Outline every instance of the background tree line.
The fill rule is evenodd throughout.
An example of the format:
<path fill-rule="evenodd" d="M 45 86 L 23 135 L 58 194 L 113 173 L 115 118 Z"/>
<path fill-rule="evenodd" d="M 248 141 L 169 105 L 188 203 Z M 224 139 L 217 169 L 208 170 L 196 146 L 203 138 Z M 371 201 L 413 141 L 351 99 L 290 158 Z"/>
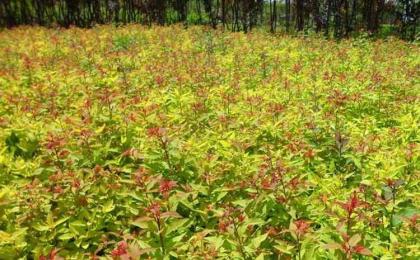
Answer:
<path fill-rule="evenodd" d="M 234 31 L 242 31 L 247 32 L 256 27 L 267 27 L 272 33 L 280 30 L 289 32 L 310 31 L 322 32 L 328 37 L 333 36 L 338 38 L 345 37 L 364 30 L 370 34 L 397 34 L 405 39 L 414 40 L 419 24 L 420 0 L 414 0 L 0 0 L 0 26 L 9 27 L 25 24 L 35 24 L 46 26 L 52 25 L 89 27 L 97 24 L 114 23 L 118 24 L 133 23 L 152 24 L 156 23 L 161 25 L 174 23 L 197 24 L 208 24 L 215 28 L 219 26 Z"/>

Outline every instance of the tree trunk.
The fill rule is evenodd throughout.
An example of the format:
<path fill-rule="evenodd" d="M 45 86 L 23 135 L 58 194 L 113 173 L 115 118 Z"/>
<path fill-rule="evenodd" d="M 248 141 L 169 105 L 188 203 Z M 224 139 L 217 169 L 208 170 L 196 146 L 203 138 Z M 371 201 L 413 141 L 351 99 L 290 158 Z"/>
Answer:
<path fill-rule="evenodd" d="M 302 31 L 304 28 L 304 0 L 296 0 L 296 25 L 297 31 Z"/>
<path fill-rule="evenodd" d="M 312 5 L 312 11 L 313 17 L 315 24 L 315 31 L 318 32 L 321 30 L 322 24 L 321 18 L 319 12 L 319 1 L 317 0 L 313 0 Z"/>
<path fill-rule="evenodd" d="M 325 27 L 325 36 L 328 37 L 329 37 L 329 25 L 331 13 L 331 1 L 333 0 L 327 0 L 327 11 Z"/>
<path fill-rule="evenodd" d="M 286 28 L 286 32 L 289 32 L 290 28 L 290 15 L 291 5 L 290 0 L 286 0 L 285 3 L 286 7 L 285 5 L 286 11 L 285 9 L 286 13 L 286 24 L 285 22 Z"/>

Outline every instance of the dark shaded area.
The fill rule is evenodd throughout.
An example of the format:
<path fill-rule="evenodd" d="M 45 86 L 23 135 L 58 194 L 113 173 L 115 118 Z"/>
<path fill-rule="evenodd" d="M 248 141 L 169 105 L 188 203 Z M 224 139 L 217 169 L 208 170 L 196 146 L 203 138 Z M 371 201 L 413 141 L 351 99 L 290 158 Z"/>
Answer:
<path fill-rule="evenodd" d="M 404 39 L 414 40 L 419 22 L 420 1 L 415 0 L 251 0 L 0 0 L 0 27 L 12 27 L 17 25 L 68 26 L 90 27 L 99 24 L 115 23 L 120 24 L 133 23 L 166 25 L 174 23 L 195 24 L 206 24 L 214 28 L 221 26 L 232 31 L 241 31 L 248 32 L 257 26 L 268 27 L 271 32 L 282 30 L 289 32 L 309 31 L 324 32 L 325 36 L 340 38 L 349 36 L 362 31 L 377 36 L 397 35 Z"/>

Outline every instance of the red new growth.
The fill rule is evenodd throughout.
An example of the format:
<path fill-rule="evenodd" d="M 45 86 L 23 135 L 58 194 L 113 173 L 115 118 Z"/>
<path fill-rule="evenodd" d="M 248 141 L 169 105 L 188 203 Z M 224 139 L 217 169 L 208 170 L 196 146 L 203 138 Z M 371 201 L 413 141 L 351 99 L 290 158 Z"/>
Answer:
<path fill-rule="evenodd" d="M 304 157 L 309 159 L 313 159 L 315 156 L 315 151 L 313 149 L 309 149 L 304 153 Z"/>
<path fill-rule="evenodd" d="M 219 232 L 223 233 L 227 231 L 229 226 L 230 226 L 230 222 L 228 221 L 226 221 L 220 220 L 218 224 L 218 228 Z"/>
<path fill-rule="evenodd" d="M 355 252 L 360 254 L 364 252 L 365 251 L 365 247 L 361 245 L 357 245 L 353 248 L 354 252 Z"/>
<path fill-rule="evenodd" d="M 160 218 L 160 207 L 159 203 L 155 202 L 151 204 L 147 209 L 151 214 L 152 212 L 153 217 L 157 219 Z"/>
<path fill-rule="evenodd" d="M 142 167 L 135 172 L 133 176 L 134 180 L 137 185 L 142 186 L 147 182 L 148 178 L 148 170 L 146 168 Z"/>
<path fill-rule="evenodd" d="M 305 234 L 308 230 L 310 226 L 308 221 L 304 220 L 296 220 L 294 223 L 296 227 L 296 234 L 299 236 L 301 236 Z"/>
<path fill-rule="evenodd" d="M 116 249 L 112 250 L 111 254 L 115 257 L 124 255 L 128 253 L 127 250 L 128 246 L 126 242 L 124 241 L 120 241 L 118 244 Z"/>
<path fill-rule="evenodd" d="M 164 179 L 162 180 L 161 181 L 159 187 L 160 192 L 162 193 L 164 197 L 168 197 L 169 193 L 173 188 L 177 186 L 177 185 L 176 181 L 168 180 Z"/>
<path fill-rule="evenodd" d="M 358 198 L 356 192 L 354 192 L 351 196 L 348 201 L 344 203 L 342 202 L 338 202 L 339 205 L 345 210 L 346 210 L 349 215 L 351 215 L 357 207 L 360 207 L 363 203 Z"/>
<path fill-rule="evenodd" d="M 419 217 L 419 215 L 418 214 L 414 214 L 414 215 L 408 218 L 407 218 L 410 228 L 415 229 L 413 230 L 417 229 L 416 226 L 417 228 L 417 224 Z"/>
<path fill-rule="evenodd" d="M 155 127 L 147 129 L 147 135 L 150 137 L 161 137 L 163 136 L 165 132 L 165 128 Z"/>
<path fill-rule="evenodd" d="M 59 250 L 57 249 L 53 249 L 48 255 L 48 256 L 41 255 L 39 258 L 39 260 L 55 260 L 56 258 L 56 256 Z"/>
<path fill-rule="evenodd" d="M 47 139 L 46 148 L 50 150 L 54 150 L 54 149 L 59 147 L 63 145 L 64 145 L 64 139 L 56 136 L 50 135 L 49 135 Z"/>
<path fill-rule="evenodd" d="M 245 219 L 245 215 L 241 214 L 238 216 L 238 220 L 239 222 L 243 222 Z"/>

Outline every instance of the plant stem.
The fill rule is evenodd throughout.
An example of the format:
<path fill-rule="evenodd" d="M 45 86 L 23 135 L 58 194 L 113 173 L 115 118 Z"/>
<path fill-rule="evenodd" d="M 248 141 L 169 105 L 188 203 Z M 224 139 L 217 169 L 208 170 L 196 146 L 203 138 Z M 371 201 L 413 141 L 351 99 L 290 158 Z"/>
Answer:
<path fill-rule="evenodd" d="M 173 173 L 173 169 L 170 159 L 169 151 L 168 150 L 167 141 L 162 138 L 161 140 L 161 144 L 164 151 L 164 156 L 169 168 L 170 172 Z"/>
<path fill-rule="evenodd" d="M 242 241 L 239 235 L 236 223 L 233 219 L 234 233 L 239 245 L 239 249 L 241 254 L 244 259 L 247 259 L 247 257 L 243 249 L 243 246 Z"/>
<path fill-rule="evenodd" d="M 156 219 L 156 224 L 157 222 L 159 236 L 160 244 L 162 250 L 162 254 L 165 255 L 165 248 L 164 241 L 162 233 L 160 219 Z"/>
<path fill-rule="evenodd" d="M 351 223 L 351 216 L 352 212 L 350 212 L 348 213 L 347 222 L 347 234 L 350 235 Z"/>
<path fill-rule="evenodd" d="M 297 242 L 298 252 L 298 259 L 301 260 L 301 247 L 300 238 L 298 234 L 297 238 Z"/>

